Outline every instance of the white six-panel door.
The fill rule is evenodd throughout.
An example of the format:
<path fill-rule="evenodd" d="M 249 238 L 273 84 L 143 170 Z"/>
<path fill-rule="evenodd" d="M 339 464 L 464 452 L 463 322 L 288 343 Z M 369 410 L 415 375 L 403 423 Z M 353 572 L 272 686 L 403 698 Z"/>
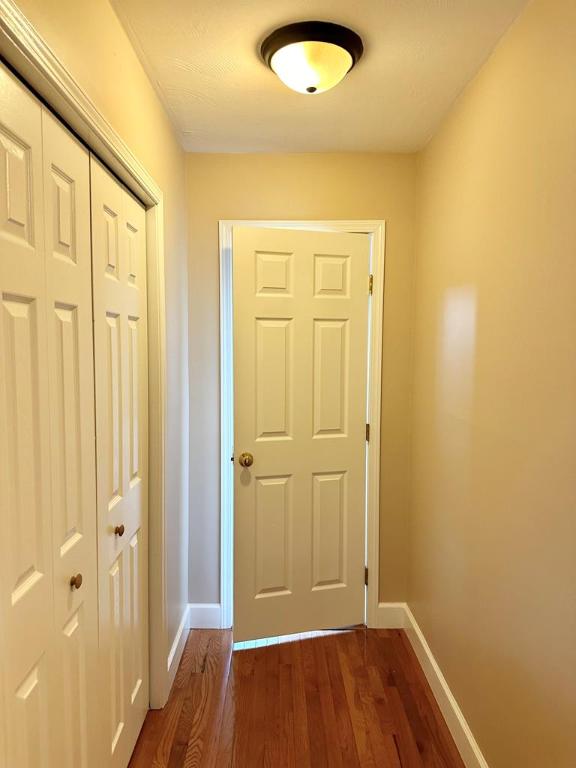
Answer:
<path fill-rule="evenodd" d="M 93 158 L 91 162 L 94 324 L 96 371 L 96 424 L 98 451 L 98 493 L 100 636 L 102 656 L 101 681 L 106 722 L 104 739 L 108 756 L 106 764 L 118 768 L 125 768 L 136 741 L 148 707 L 147 575 L 147 388 L 146 291 L 145 214 L 143 207 Z"/>
<path fill-rule="evenodd" d="M 234 636 L 236 641 L 364 622 L 366 429 L 369 239 L 365 235 L 235 227 L 233 237 L 235 473 Z M 253 465 L 244 468 L 238 463 L 243 452 L 253 456 Z"/>

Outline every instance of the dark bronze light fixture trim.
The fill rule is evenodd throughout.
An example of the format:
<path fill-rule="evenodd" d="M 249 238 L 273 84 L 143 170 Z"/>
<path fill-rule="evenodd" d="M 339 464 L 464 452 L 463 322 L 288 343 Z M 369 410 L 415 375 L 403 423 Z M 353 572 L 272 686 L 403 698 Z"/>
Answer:
<path fill-rule="evenodd" d="M 310 41 L 329 43 L 336 45 L 348 51 L 352 59 L 351 70 L 362 56 L 364 49 L 362 40 L 358 34 L 346 27 L 334 23 L 322 21 L 306 21 L 295 23 L 276 29 L 264 40 L 261 46 L 261 55 L 266 64 L 271 67 L 271 58 L 277 51 L 286 46 L 294 43 Z"/>

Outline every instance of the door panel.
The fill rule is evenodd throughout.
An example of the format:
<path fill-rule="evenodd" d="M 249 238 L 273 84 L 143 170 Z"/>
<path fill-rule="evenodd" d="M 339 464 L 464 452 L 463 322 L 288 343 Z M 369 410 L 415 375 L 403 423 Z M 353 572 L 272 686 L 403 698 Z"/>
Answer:
<path fill-rule="evenodd" d="M 125 678 L 124 670 L 125 658 L 123 643 L 123 629 L 126 623 L 124 607 L 124 553 L 121 552 L 111 566 L 108 576 L 108 601 L 109 613 L 108 617 L 101 617 L 101 624 L 107 620 L 108 628 L 108 636 L 105 651 L 108 658 L 108 663 L 104 671 L 108 690 L 107 703 L 109 707 L 109 721 L 110 753 L 115 754 L 121 737 L 125 729 L 126 713 Z"/>
<path fill-rule="evenodd" d="M 50 704 L 49 699 L 50 684 L 49 661 L 46 654 L 42 654 L 20 682 L 14 693 L 15 704 L 11 726 L 14 730 L 11 736 L 12 747 L 10 751 L 9 764 L 23 768 L 49 768 L 52 764 L 50 752 L 46 747 L 49 743 L 48 726 Z"/>
<path fill-rule="evenodd" d="M 100 638 L 102 647 L 104 698 L 108 720 L 105 739 L 112 766 L 125 766 L 133 749 L 148 707 L 147 582 L 147 372 L 145 218 L 144 208 L 92 157 L 92 216 L 94 327 L 96 371 L 96 427 L 99 449 L 97 486 L 100 575 Z"/>
<path fill-rule="evenodd" d="M 44 215 L 46 254 L 47 333 L 51 444 L 53 569 L 54 577 L 54 606 L 56 625 L 53 674 L 56 706 L 54 714 L 61 728 L 56 753 L 57 764 L 72 768 L 83 768 L 100 765 L 100 714 L 97 704 L 97 570 L 94 387 L 91 267 L 89 155 L 82 145 L 47 111 L 43 110 Z M 83 581 L 80 589 L 70 589 L 70 578 L 81 573 Z"/>
<path fill-rule="evenodd" d="M 314 319 L 314 338 L 313 407 L 314 438 L 325 436 L 346 436 L 347 426 L 348 393 L 347 393 L 349 369 L 348 354 L 348 320 Z"/>
<path fill-rule="evenodd" d="M 141 587 L 142 579 L 141 572 L 142 568 L 140 538 L 140 530 L 137 530 L 130 542 L 130 546 L 127 554 L 128 558 L 128 585 L 129 607 L 128 657 L 129 661 L 128 676 L 128 689 L 130 697 L 130 704 L 133 705 L 138 699 L 140 690 L 144 682 L 145 672 L 143 665 L 143 644 L 141 635 L 142 619 Z"/>
<path fill-rule="evenodd" d="M 63 756 L 60 765 L 73 768 L 97 764 L 94 753 L 89 750 L 95 748 L 91 734 L 98 731 L 99 722 L 93 702 L 96 692 L 89 656 L 95 652 L 94 637 L 89 636 L 94 622 L 86 622 L 84 605 L 80 605 L 61 629 L 60 646 L 62 665 L 60 681 L 63 705 L 61 712 L 62 721 L 66 724 L 65 737 L 62 742 Z"/>
<path fill-rule="evenodd" d="M 53 615 L 52 606 L 52 567 L 48 378 L 44 238 L 43 230 L 41 108 L 10 75 L 1 70 L 0 108 L 0 489 L 0 560 L 2 651 L 9 663 L 4 665 L 5 749 L 8 766 L 45 766 L 49 758 L 48 721 L 52 693 L 48 673 L 52 660 Z"/>
<path fill-rule="evenodd" d="M 233 235 L 234 280 L 235 454 L 247 451 L 254 455 L 254 466 L 236 469 L 235 496 L 235 609 L 234 632 L 236 641 L 363 622 L 364 616 L 365 446 L 367 367 L 369 245 L 368 236 L 237 227 Z"/>
<path fill-rule="evenodd" d="M 257 440 L 275 439 L 291 439 L 291 413 L 293 408 L 292 377 L 292 360 L 291 319 L 264 319 L 256 318 L 256 400 Z"/>
<path fill-rule="evenodd" d="M 346 472 L 318 473 L 313 476 L 313 499 L 312 508 L 313 530 L 312 558 L 313 578 L 313 590 L 346 587 L 346 525 L 347 511 Z"/>
<path fill-rule="evenodd" d="M 255 480 L 256 496 L 255 506 L 256 544 L 256 581 L 255 598 L 291 593 L 291 576 L 293 571 L 292 554 L 292 540 L 293 512 L 291 494 L 291 477 L 260 477 Z"/>

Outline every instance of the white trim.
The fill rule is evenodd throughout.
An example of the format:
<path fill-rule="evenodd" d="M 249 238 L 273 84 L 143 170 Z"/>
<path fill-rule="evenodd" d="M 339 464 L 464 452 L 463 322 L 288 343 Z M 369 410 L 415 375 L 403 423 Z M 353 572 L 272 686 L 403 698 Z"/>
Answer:
<path fill-rule="evenodd" d="M 220 351 L 221 373 L 220 399 L 221 411 L 221 509 L 220 590 L 223 626 L 232 627 L 233 609 L 233 489 L 234 477 L 231 459 L 234 451 L 233 381 L 232 272 L 232 233 L 235 226 L 365 233 L 371 236 L 371 271 L 374 281 L 370 311 L 369 388 L 368 412 L 367 417 L 370 424 L 370 439 L 367 457 L 367 563 L 371 575 L 367 591 L 366 620 L 369 627 L 376 626 L 378 612 L 379 556 L 380 430 L 382 350 L 385 257 L 385 222 L 381 220 L 270 221 L 266 220 L 224 220 L 219 222 L 220 279 Z"/>
<path fill-rule="evenodd" d="M 220 604 L 189 604 L 188 617 L 188 625 L 190 629 L 220 629 L 222 626 L 222 613 Z"/>
<path fill-rule="evenodd" d="M 490 768 L 479 747 L 461 709 L 446 680 L 428 644 L 424 635 L 407 603 L 379 603 L 377 613 L 377 624 L 378 628 L 404 628 L 412 646 L 460 754 L 466 768 Z"/>
<path fill-rule="evenodd" d="M 374 628 L 389 629 L 402 629 L 406 627 L 406 603 L 402 602 L 392 602 L 388 603 L 380 602 L 377 607 L 374 622 L 371 626 Z"/>
<path fill-rule="evenodd" d="M 220 390 L 221 436 L 220 440 L 221 452 L 221 520 L 220 524 L 221 536 L 220 559 L 220 598 L 222 609 L 222 625 L 226 628 L 232 628 L 233 608 L 233 557 L 234 551 L 233 516 L 234 470 L 232 459 L 234 452 L 233 343 L 233 303 L 232 280 L 232 227 L 221 221 L 219 225 L 220 281 Z"/>
<path fill-rule="evenodd" d="M 190 606 L 186 604 L 179 626 L 177 630 L 168 655 L 166 666 L 169 677 L 173 680 L 179 665 L 186 641 L 187 637 L 187 632 L 189 628 L 189 612 Z"/>
<path fill-rule="evenodd" d="M 169 691 L 169 680 L 166 668 L 167 648 L 165 518 L 165 488 L 166 370 L 165 335 L 164 241 L 164 212 L 162 191 L 94 103 L 12 0 L 0 0 L 0 53 L 8 63 L 76 133 L 148 208 L 146 216 L 147 235 L 148 283 L 149 392 L 149 609 L 150 647 L 150 702 L 152 707 L 162 707 Z"/>

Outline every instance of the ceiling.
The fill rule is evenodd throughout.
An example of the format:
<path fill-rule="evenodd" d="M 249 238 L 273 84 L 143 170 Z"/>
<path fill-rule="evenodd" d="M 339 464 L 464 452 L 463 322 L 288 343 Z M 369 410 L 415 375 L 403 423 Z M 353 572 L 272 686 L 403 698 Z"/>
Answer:
<path fill-rule="evenodd" d="M 292 0 L 113 0 L 113 4 L 179 134 L 184 148 L 194 152 L 261 152 L 412 151 L 423 147 L 458 94 L 478 70 L 527 0 Z M 349 26 L 363 37 L 366 55 L 337 88 L 316 96 L 304 96 L 288 90 L 258 57 L 258 47 L 263 38 L 278 25 L 311 18 L 332 21 Z"/>

